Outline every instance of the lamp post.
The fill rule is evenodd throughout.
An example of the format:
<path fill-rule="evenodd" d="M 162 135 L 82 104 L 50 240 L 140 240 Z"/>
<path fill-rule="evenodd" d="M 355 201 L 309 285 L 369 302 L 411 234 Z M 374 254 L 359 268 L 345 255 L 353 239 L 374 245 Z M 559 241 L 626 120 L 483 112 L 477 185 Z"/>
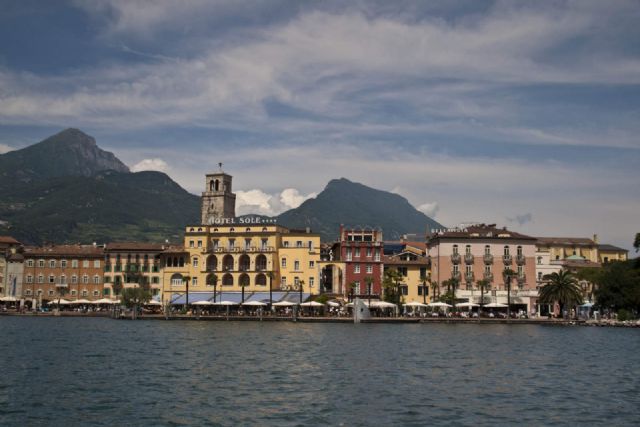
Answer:
<path fill-rule="evenodd" d="M 267 274 L 269 278 L 269 307 L 271 311 L 272 309 L 272 303 L 273 305 L 272 296 L 272 288 L 273 272 L 269 271 Z"/>
<path fill-rule="evenodd" d="M 302 302 L 303 292 L 303 287 L 305 283 L 304 280 L 300 280 L 299 283 L 299 301 L 300 305 L 303 301 Z"/>
<path fill-rule="evenodd" d="M 511 319 L 510 303 L 511 299 L 510 298 L 511 283 L 511 279 L 514 274 L 514 271 L 509 268 L 508 268 L 503 271 L 503 273 L 507 290 L 507 319 Z"/>

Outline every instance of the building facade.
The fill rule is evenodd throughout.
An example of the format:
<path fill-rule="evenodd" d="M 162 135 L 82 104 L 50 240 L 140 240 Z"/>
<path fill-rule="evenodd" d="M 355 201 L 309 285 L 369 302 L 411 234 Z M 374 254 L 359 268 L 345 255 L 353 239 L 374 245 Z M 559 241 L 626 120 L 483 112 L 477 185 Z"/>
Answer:
<path fill-rule="evenodd" d="M 367 228 L 361 229 L 350 229 L 341 225 L 339 241 L 333 245 L 332 251 L 344 265 L 343 281 L 336 290 L 346 298 L 351 299 L 355 297 L 367 298 L 371 297 L 378 298 L 382 297 L 383 265 L 383 251 L 384 245 L 382 231 Z"/>
<path fill-rule="evenodd" d="M 121 289 L 139 286 L 148 286 L 153 296 L 158 298 L 162 290 L 162 285 L 161 256 L 168 246 L 164 244 L 128 242 L 107 243 L 104 248 L 104 293 L 106 297 L 114 298 L 120 293 Z"/>
<path fill-rule="evenodd" d="M 407 243 L 403 243 L 402 248 L 399 252 L 383 256 L 384 271 L 396 270 L 402 278 L 399 284 L 399 290 L 404 303 L 414 302 L 425 303 L 431 302 L 429 280 L 430 282 L 430 261 L 425 252 L 424 245 Z"/>
<path fill-rule="evenodd" d="M 94 245 L 56 245 L 43 247 L 26 247 L 24 253 L 24 266 L 22 295 L 26 302 L 33 308 L 38 307 L 59 297 L 63 288 L 64 298 L 72 300 L 80 299 L 95 300 L 102 298 L 104 294 L 103 269 L 104 265 L 104 253 L 102 247 Z"/>
<path fill-rule="evenodd" d="M 481 291 L 477 281 L 484 280 L 489 282 L 489 293 L 485 295 L 485 301 L 503 304 L 507 302 L 507 291 L 510 290 L 512 308 L 518 308 L 532 312 L 537 308 L 537 294 L 535 276 L 535 266 L 536 238 L 524 235 L 502 228 L 497 228 L 495 224 L 474 224 L 463 227 L 438 231 L 427 236 L 428 254 L 431 259 L 431 280 L 441 288 L 446 281 L 456 278 L 458 285 L 455 294 L 456 298 L 474 303 L 480 303 Z M 514 273 L 510 281 L 506 281 L 503 273 L 508 268 Z"/>
<path fill-rule="evenodd" d="M 0 236 L 0 297 L 14 297 L 18 300 L 22 294 L 23 272 L 23 248 L 20 242 L 9 236 Z"/>

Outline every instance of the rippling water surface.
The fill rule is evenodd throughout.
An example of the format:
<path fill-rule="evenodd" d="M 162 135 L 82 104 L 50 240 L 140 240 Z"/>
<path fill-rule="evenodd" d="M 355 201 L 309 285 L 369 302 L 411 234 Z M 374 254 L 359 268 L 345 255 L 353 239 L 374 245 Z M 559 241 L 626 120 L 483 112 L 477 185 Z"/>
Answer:
<path fill-rule="evenodd" d="M 325 425 L 583 425 L 640 425 L 640 330 L 520 325 L 401 324 L 315 324 L 268 322 L 119 321 L 87 318 L 24 318 L 0 317 L 2 340 L 0 390 L 0 425 Z"/>

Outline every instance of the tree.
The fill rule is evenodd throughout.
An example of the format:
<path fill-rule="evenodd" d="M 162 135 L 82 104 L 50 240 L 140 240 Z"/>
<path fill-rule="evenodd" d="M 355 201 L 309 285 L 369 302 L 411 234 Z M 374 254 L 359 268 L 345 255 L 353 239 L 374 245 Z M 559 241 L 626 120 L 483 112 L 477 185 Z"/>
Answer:
<path fill-rule="evenodd" d="M 121 303 L 127 307 L 132 309 L 132 319 L 136 319 L 137 315 L 138 306 L 139 307 L 145 304 L 150 301 L 152 296 L 150 291 L 144 287 L 137 286 L 135 287 L 123 289 L 121 297 L 122 299 Z"/>
<path fill-rule="evenodd" d="M 303 294 L 303 288 L 305 284 L 305 282 L 304 280 L 300 280 L 299 283 L 299 301 L 300 305 L 303 301 L 302 302 Z"/>
<path fill-rule="evenodd" d="M 208 275 L 206 280 L 208 286 L 213 286 L 214 290 L 214 304 L 216 301 L 216 291 L 218 278 L 216 274 L 214 273 Z"/>
<path fill-rule="evenodd" d="M 189 283 L 191 279 L 192 278 L 188 275 L 183 275 L 183 282 L 185 283 L 186 287 L 186 298 L 185 305 L 188 306 L 189 304 Z"/>
<path fill-rule="evenodd" d="M 636 252 L 640 251 L 640 233 L 636 233 L 633 245 L 634 247 Z"/>
<path fill-rule="evenodd" d="M 119 295 L 122 290 L 123 286 L 121 282 L 119 281 L 115 281 L 112 285 L 113 292 L 116 297 Z"/>
<path fill-rule="evenodd" d="M 426 304 L 426 297 L 428 289 L 427 284 L 428 276 L 426 275 L 421 275 L 420 279 L 422 284 L 423 304 Z"/>
<path fill-rule="evenodd" d="M 447 291 L 445 295 L 440 299 L 445 302 L 452 305 L 455 310 L 455 297 L 456 289 L 458 286 L 459 280 L 453 277 L 444 281 L 443 281 L 442 285 L 446 287 Z"/>
<path fill-rule="evenodd" d="M 60 309 L 60 302 L 62 297 L 67 294 L 68 290 L 67 286 L 59 286 L 57 287 L 58 293 L 58 299 L 57 310 L 59 313 Z"/>
<path fill-rule="evenodd" d="M 440 295 L 440 287 L 438 282 L 437 281 L 433 281 L 431 282 L 432 296 L 432 301 L 434 301 L 438 299 Z"/>
<path fill-rule="evenodd" d="M 389 269 L 384 272 L 383 286 L 385 290 L 384 293 L 384 301 L 391 302 L 396 304 L 400 304 L 400 292 L 399 285 L 401 281 L 403 276 L 395 269 Z"/>
<path fill-rule="evenodd" d="M 541 288 L 540 293 L 539 302 L 546 304 L 552 304 L 556 302 L 559 304 L 561 313 L 564 313 L 565 306 L 573 306 L 582 303 L 582 293 L 575 277 L 569 272 L 562 270 L 559 272 L 546 275 L 543 278 L 547 283 Z"/>
<path fill-rule="evenodd" d="M 608 264 L 597 278 L 597 288 L 595 292 L 596 301 L 598 305 L 604 308 L 610 308 L 616 311 L 622 309 L 638 312 L 640 312 L 640 267 L 634 265 L 633 259 L 625 262 L 617 262 Z"/>
<path fill-rule="evenodd" d="M 510 309 L 511 301 L 511 279 L 518 274 L 515 271 L 508 267 L 503 270 L 503 276 L 505 283 L 507 291 L 507 319 L 511 319 L 511 313 Z"/>
<path fill-rule="evenodd" d="M 476 282 L 481 291 L 480 309 L 480 313 L 482 312 L 484 305 L 484 297 L 485 291 L 491 288 L 491 282 L 485 279 L 482 279 Z"/>

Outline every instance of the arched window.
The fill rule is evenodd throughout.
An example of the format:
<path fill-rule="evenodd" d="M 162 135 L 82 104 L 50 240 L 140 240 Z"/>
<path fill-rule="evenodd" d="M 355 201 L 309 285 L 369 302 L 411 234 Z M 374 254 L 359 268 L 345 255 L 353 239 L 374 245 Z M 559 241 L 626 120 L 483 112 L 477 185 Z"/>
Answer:
<path fill-rule="evenodd" d="M 240 271 L 249 271 L 250 269 L 250 259 L 248 255 L 244 254 L 240 256 L 239 261 L 239 267 Z"/>
<path fill-rule="evenodd" d="M 249 274 L 244 273 L 240 275 L 239 281 L 239 285 L 242 287 L 246 287 L 250 286 L 250 279 L 248 275 Z"/>
<path fill-rule="evenodd" d="M 214 191 L 219 191 L 219 180 L 216 179 L 214 185 Z"/>
<path fill-rule="evenodd" d="M 218 261 L 216 256 L 214 255 L 210 255 L 207 260 L 207 270 L 212 271 L 216 271 L 218 268 Z"/>
<path fill-rule="evenodd" d="M 171 276 L 171 286 L 182 286 L 183 280 L 182 274 L 176 273 Z"/>
<path fill-rule="evenodd" d="M 198 257 L 193 257 L 192 262 L 193 267 L 198 267 L 199 261 Z"/>
<path fill-rule="evenodd" d="M 223 259 L 223 270 L 226 271 L 233 271 L 234 267 L 234 260 L 232 256 L 230 255 L 225 255 Z"/>
<path fill-rule="evenodd" d="M 263 271 L 267 269 L 267 259 L 265 255 L 261 254 L 256 257 L 255 264 L 256 264 L 255 269 L 258 271 Z"/>
<path fill-rule="evenodd" d="M 255 283 L 258 286 L 266 286 L 267 284 L 267 279 L 265 274 L 264 274 L 261 273 L 256 276 Z"/>
<path fill-rule="evenodd" d="M 223 276 L 222 283 L 223 286 L 233 286 L 233 276 L 230 274 L 228 273 Z"/>

